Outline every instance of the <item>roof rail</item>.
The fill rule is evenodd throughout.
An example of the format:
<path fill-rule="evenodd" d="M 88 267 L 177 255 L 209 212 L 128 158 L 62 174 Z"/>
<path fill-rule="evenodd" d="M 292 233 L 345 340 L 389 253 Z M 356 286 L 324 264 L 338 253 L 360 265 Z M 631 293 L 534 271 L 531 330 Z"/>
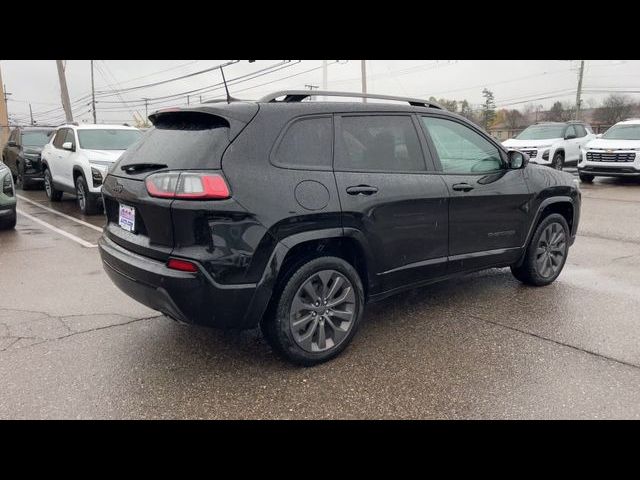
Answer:
<path fill-rule="evenodd" d="M 313 96 L 353 97 L 400 101 L 408 102 L 412 106 L 417 106 L 441 109 L 444 108 L 435 102 L 428 100 L 377 94 L 350 92 L 327 91 L 319 90 L 283 90 L 267 95 L 259 99 L 258 102 L 276 102 L 276 99 L 285 96 L 283 102 L 300 102 L 306 98 Z"/>

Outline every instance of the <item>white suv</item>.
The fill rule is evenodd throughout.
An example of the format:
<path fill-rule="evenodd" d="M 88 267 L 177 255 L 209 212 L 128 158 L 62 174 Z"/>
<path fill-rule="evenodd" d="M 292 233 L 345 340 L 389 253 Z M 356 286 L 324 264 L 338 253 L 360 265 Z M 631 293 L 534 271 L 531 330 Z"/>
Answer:
<path fill-rule="evenodd" d="M 609 128 L 601 137 L 590 142 L 583 148 L 581 161 L 578 165 L 579 176 L 582 181 L 592 182 L 595 176 L 627 176 L 636 177 L 640 176 L 640 119 L 629 119 L 618 123 Z"/>
<path fill-rule="evenodd" d="M 127 148 L 139 140 L 143 134 L 137 128 L 120 125 L 84 125 L 68 124 L 57 128 L 50 142 L 44 146 L 41 157 L 44 171 L 45 192 L 50 200 L 59 202 L 64 192 L 73 193 L 77 198 L 78 205 L 83 214 L 89 215 L 97 213 L 100 200 L 102 183 L 108 169 Z"/>
<path fill-rule="evenodd" d="M 519 150 L 529 155 L 531 162 L 552 167 L 559 170 L 563 169 L 564 165 L 578 163 L 581 157 L 581 147 L 597 137 L 589 126 L 581 122 L 542 122 L 529 126 L 514 138 L 506 140 L 503 144 L 507 148 Z"/>

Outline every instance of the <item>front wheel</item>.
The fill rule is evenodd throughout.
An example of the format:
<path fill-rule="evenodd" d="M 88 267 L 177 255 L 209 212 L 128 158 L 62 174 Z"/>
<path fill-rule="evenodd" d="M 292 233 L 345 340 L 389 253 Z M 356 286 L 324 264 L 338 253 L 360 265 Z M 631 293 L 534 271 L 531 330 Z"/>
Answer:
<path fill-rule="evenodd" d="M 22 190 L 28 190 L 33 187 L 33 183 L 29 178 L 25 178 L 24 173 L 24 167 L 20 164 L 17 165 L 16 187 Z"/>
<path fill-rule="evenodd" d="M 552 164 L 551 162 L 551 167 L 557 170 L 563 170 L 564 162 L 564 154 L 561 152 L 556 152 L 553 157 Z"/>
<path fill-rule="evenodd" d="M 44 179 L 45 191 L 48 198 L 52 201 L 59 201 L 62 199 L 63 191 L 58 190 L 54 187 L 50 171 L 47 167 L 44 171 Z"/>
<path fill-rule="evenodd" d="M 76 195 L 79 208 L 84 215 L 95 215 L 98 211 L 98 197 L 95 195 L 89 192 L 84 176 L 79 175 L 76 180 Z"/>
<path fill-rule="evenodd" d="M 364 305 L 364 293 L 361 280 L 355 269 L 345 260 L 335 257 L 319 257 L 301 264 L 295 269 L 280 291 L 275 304 L 262 323 L 262 329 L 265 337 L 274 350 L 291 362 L 306 366 L 310 366 L 324 362 L 336 356 L 344 350 L 353 338 L 361 319 Z"/>
<path fill-rule="evenodd" d="M 588 183 L 592 183 L 594 179 L 594 176 L 592 175 L 581 173 L 579 173 L 579 177 L 582 182 Z"/>
<path fill-rule="evenodd" d="M 564 217 L 559 214 L 551 214 L 543 219 L 537 227 L 526 251 L 523 263 L 519 266 L 512 266 L 511 270 L 514 276 L 523 283 L 536 286 L 543 286 L 552 283 L 560 274 L 566 261 L 569 245 L 569 227 Z"/>

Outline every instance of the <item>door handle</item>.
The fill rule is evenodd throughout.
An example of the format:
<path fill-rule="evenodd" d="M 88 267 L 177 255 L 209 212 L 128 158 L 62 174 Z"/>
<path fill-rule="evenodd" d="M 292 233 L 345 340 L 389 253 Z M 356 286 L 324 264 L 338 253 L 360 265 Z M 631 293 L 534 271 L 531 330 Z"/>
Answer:
<path fill-rule="evenodd" d="M 458 184 L 454 184 L 451 188 L 455 191 L 460 191 L 467 192 L 472 191 L 474 187 L 466 183 L 460 183 Z"/>
<path fill-rule="evenodd" d="M 358 194 L 366 195 L 370 195 L 374 194 L 378 192 L 378 188 L 374 186 L 366 185 L 359 185 L 355 186 L 351 186 L 346 188 L 346 192 L 351 195 L 360 195 Z"/>

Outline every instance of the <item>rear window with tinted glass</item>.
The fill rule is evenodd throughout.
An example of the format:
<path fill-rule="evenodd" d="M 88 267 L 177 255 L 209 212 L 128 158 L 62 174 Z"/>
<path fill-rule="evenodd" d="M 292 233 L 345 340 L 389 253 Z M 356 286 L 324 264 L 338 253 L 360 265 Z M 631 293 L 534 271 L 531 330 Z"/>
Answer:
<path fill-rule="evenodd" d="M 134 164 L 143 163 L 167 165 L 168 169 L 215 169 L 220 168 L 222 155 L 229 144 L 229 123 L 222 118 L 212 115 L 195 112 L 177 112 L 171 115 L 166 114 L 161 116 L 156 120 L 155 125 L 144 134 L 141 140 L 124 153 L 113 172 L 115 174 L 122 174 L 121 167 Z"/>
<path fill-rule="evenodd" d="M 335 163 L 336 170 L 375 171 L 394 172 L 408 172 L 425 170 L 425 164 L 417 132 L 410 116 L 396 115 L 374 115 L 370 116 L 345 116 L 341 118 L 341 130 L 336 141 L 337 149 Z"/>
<path fill-rule="evenodd" d="M 333 125 L 331 117 L 310 117 L 296 120 L 289 126 L 276 149 L 273 159 L 275 163 L 296 168 L 317 168 L 330 169 L 332 162 Z"/>

